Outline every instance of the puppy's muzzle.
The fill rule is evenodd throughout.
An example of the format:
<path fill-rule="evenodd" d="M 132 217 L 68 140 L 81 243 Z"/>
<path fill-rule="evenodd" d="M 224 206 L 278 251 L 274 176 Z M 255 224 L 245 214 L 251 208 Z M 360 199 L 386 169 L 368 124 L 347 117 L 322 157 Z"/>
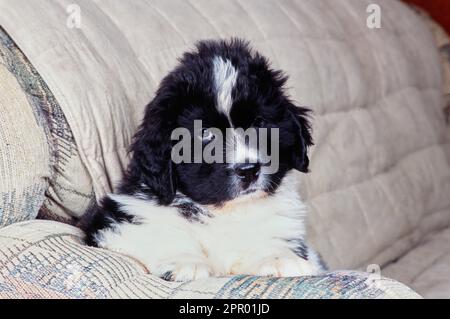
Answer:
<path fill-rule="evenodd" d="M 243 164 L 239 164 L 235 167 L 235 171 L 238 177 L 242 182 L 243 187 L 246 188 L 250 186 L 250 184 L 257 180 L 259 176 L 260 172 L 260 168 L 261 168 L 259 163 L 247 163 Z"/>

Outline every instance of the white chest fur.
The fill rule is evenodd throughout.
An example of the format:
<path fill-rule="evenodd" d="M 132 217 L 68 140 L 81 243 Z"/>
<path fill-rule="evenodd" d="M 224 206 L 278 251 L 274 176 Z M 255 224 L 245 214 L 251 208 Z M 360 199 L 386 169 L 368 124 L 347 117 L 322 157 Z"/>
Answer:
<path fill-rule="evenodd" d="M 290 249 L 291 244 L 287 239 L 304 239 L 304 221 L 305 208 L 295 192 L 290 192 L 280 192 L 273 196 L 268 196 L 251 200 L 251 199 L 212 211 L 214 217 L 206 220 L 204 224 L 193 225 L 208 256 L 209 261 L 219 273 L 250 273 L 253 267 L 260 259 L 279 254 Z"/>
<path fill-rule="evenodd" d="M 174 280 L 187 280 L 205 277 L 212 275 L 245 274 L 266 275 L 294 275 L 317 273 L 317 266 L 295 255 L 292 250 L 294 244 L 293 240 L 304 240 L 304 224 L 305 208 L 293 186 L 285 181 L 275 195 L 262 197 L 248 195 L 245 199 L 230 203 L 219 209 L 210 209 L 211 216 L 204 216 L 198 221 L 191 221 L 180 215 L 176 208 L 157 206 L 151 202 L 134 197 L 122 195 L 109 195 L 122 205 L 122 210 L 136 217 L 139 224 L 122 223 L 100 232 L 97 237 L 100 246 L 135 257 L 148 266 L 151 272 L 161 276 L 169 273 Z"/>

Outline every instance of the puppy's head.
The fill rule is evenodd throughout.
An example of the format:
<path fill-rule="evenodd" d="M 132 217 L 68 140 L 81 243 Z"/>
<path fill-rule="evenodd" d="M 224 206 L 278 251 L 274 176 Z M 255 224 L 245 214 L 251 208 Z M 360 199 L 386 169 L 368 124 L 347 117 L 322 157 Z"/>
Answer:
<path fill-rule="evenodd" d="M 147 107 L 145 117 L 136 135 L 131 150 L 133 154 L 127 174 L 128 180 L 122 188 L 127 192 L 146 192 L 156 195 L 161 204 L 170 204 L 178 190 L 198 203 L 208 205 L 219 205 L 251 193 L 269 194 L 274 192 L 287 172 L 293 168 L 307 173 L 309 162 L 306 149 L 313 144 L 307 119 L 308 109 L 295 106 L 284 93 L 284 85 L 287 78 L 279 71 L 271 69 L 266 59 L 250 50 L 247 43 L 237 40 L 200 42 L 194 52 L 184 54 L 179 64 L 162 82 L 153 100 Z M 185 160 L 181 162 L 173 160 L 173 151 L 178 141 L 174 139 L 173 131 L 182 128 L 185 145 L 188 138 L 190 149 L 184 148 L 179 152 Z M 278 162 L 274 171 L 272 165 L 262 158 L 261 147 L 265 143 L 265 153 Z M 251 143 L 248 131 L 255 133 L 257 143 Z M 205 160 L 204 154 L 210 154 L 216 161 Z"/>

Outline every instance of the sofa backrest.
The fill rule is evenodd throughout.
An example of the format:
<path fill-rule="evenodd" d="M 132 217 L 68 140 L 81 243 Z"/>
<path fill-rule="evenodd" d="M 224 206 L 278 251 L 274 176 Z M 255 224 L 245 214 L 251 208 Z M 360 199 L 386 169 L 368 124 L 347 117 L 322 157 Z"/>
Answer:
<path fill-rule="evenodd" d="M 74 134 L 82 158 L 91 176 L 98 197 L 112 190 L 127 163 L 126 149 L 144 108 L 154 93 L 160 80 L 177 62 L 178 57 L 199 39 L 240 37 L 249 40 L 255 48 L 270 58 L 274 67 L 284 69 L 289 76 L 290 94 L 297 103 L 311 107 L 314 111 L 314 137 L 316 145 L 312 150 L 310 175 L 300 175 L 300 191 L 311 208 L 309 219 L 311 240 L 332 268 L 362 267 L 371 262 L 383 263 L 395 258 L 408 249 L 427 232 L 450 222 L 450 188 L 449 147 L 442 110 L 441 80 L 437 53 L 427 28 L 413 12 L 397 0 L 377 0 L 381 10 L 381 28 L 368 28 L 366 21 L 373 12 L 366 12 L 371 0 L 264 1 L 254 0 L 237 1 L 179 0 L 168 1 L 74 0 L 52 1 L 0 0 L 0 23 L 16 41 L 46 81 L 63 109 Z"/>

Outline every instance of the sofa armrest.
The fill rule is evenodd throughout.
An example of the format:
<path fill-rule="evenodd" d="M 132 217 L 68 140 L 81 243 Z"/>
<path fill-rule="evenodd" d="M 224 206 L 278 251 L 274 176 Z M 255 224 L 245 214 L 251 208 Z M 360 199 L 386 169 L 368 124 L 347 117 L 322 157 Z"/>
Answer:
<path fill-rule="evenodd" d="M 279 278 L 248 276 L 242 275 L 232 277 L 212 278 L 184 283 L 165 281 L 150 274 L 138 261 L 126 256 L 102 249 L 85 246 L 82 242 L 82 231 L 72 226 L 52 221 L 34 220 L 11 225 L 0 230 L 0 298 L 243 298 L 404 298 L 421 298 L 414 291 L 402 284 L 393 280 L 381 277 L 373 277 L 366 273 L 347 271 L 330 272 L 324 275 L 289 278 Z"/>
<path fill-rule="evenodd" d="M 1 111 L 0 120 L 0 227 L 37 217 L 51 219 L 69 223 L 76 222 L 76 218 L 83 214 L 94 199 L 91 180 L 82 162 L 71 130 L 63 112 L 54 96 L 41 76 L 6 31 L 0 25 L 0 107 Z"/>

